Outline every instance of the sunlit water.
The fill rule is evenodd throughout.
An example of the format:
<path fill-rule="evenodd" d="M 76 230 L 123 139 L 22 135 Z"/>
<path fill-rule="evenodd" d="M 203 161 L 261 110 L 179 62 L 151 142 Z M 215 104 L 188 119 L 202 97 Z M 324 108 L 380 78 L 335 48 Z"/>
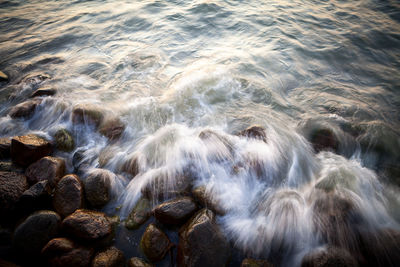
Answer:
<path fill-rule="evenodd" d="M 177 178 L 189 170 L 193 186 L 206 186 L 206 190 L 227 213 L 217 219 L 226 236 L 242 255 L 271 258 L 283 266 L 294 266 L 299 264 L 304 254 L 329 242 L 330 235 L 322 237 L 315 228 L 333 226 L 324 224 L 324 216 L 331 216 L 327 202 L 349 201 L 358 222 L 350 226 L 344 223 L 333 229 L 339 234 L 335 243 L 351 250 L 356 230 L 399 229 L 399 194 L 384 169 L 388 166 L 398 170 L 400 145 L 400 5 L 395 1 L 138 1 L 16 1 L 0 2 L 0 69 L 10 75 L 10 82 L 0 85 L 0 136 L 9 136 L 34 132 L 50 138 L 59 128 L 66 128 L 73 133 L 77 146 L 75 151 L 83 151 L 86 167 L 81 173 L 82 180 L 95 168 L 105 168 L 117 174 L 113 183 L 113 200 L 104 210 L 110 214 L 118 214 L 124 219 L 140 197 L 142 188 L 161 175 L 173 188 Z M 97 132 L 92 125 L 77 125 L 71 123 L 71 111 L 74 106 L 81 103 L 99 105 L 107 115 L 118 116 L 127 126 L 120 140 L 112 142 Z M 12 119 L 6 114 L 12 106 L 24 100 L 37 88 L 48 86 L 58 89 L 56 96 L 46 97 L 29 120 Z M 331 128 L 339 139 L 339 155 L 328 152 L 315 153 L 307 140 L 313 129 L 321 126 Z M 140 254 L 137 244 L 139 236 L 122 229 L 118 236 L 117 244 L 128 256 Z M 253 124 L 266 128 L 267 142 L 236 136 L 238 132 Z M 134 178 L 123 171 L 123 166 L 135 159 L 139 162 L 139 174 Z M 73 171 L 72 153 L 57 153 L 67 158 L 69 171 Z M 23 79 L 37 74 L 48 75 L 50 79 Z M 214 132 L 209 138 L 200 138 L 199 134 L 205 130 Z"/>

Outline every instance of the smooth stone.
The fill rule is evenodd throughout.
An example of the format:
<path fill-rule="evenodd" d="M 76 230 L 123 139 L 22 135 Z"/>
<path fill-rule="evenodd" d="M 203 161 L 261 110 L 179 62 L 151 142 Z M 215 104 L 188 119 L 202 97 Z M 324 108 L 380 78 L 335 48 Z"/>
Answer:
<path fill-rule="evenodd" d="M 219 215 L 224 215 L 227 213 L 226 212 L 217 201 L 213 199 L 210 195 L 206 193 L 206 189 L 205 186 L 201 186 L 194 188 L 192 191 L 194 198 L 201 206 L 209 209 Z"/>
<path fill-rule="evenodd" d="M 339 147 L 339 142 L 336 135 L 335 134 L 331 129 L 327 128 L 320 128 L 316 129 L 312 132 L 310 137 L 310 141 L 316 153 L 320 152 L 321 151 L 330 151 L 337 152 Z"/>
<path fill-rule="evenodd" d="M 96 106 L 85 104 L 79 104 L 74 107 L 72 111 L 72 121 L 74 124 L 78 124 L 82 123 L 87 124 L 92 124 L 96 126 L 94 127 L 97 127 L 103 122 L 104 116 L 101 110 L 101 109 Z"/>
<path fill-rule="evenodd" d="M 124 266 L 125 262 L 125 260 L 123 252 L 118 249 L 114 247 L 109 248 L 97 253 L 94 258 L 92 262 L 92 267 L 119 267 Z"/>
<path fill-rule="evenodd" d="M 140 245 L 145 255 L 150 261 L 155 262 L 161 261 L 170 249 L 172 245 L 166 234 L 153 224 L 150 224 L 146 229 L 143 235 L 141 240 Z"/>
<path fill-rule="evenodd" d="M 11 108 L 8 114 L 9 114 L 10 117 L 14 119 L 19 118 L 28 118 L 32 116 L 36 108 L 41 102 L 43 100 L 39 99 L 32 99 L 34 100 L 29 100 L 21 103 Z"/>
<path fill-rule="evenodd" d="M 75 143 L 71 133 L 67 130 L 65 129 L 61 129 L 57 131 L 54 136 L 55 144 L 56 148 L 61 151 L 67 152 L 71 152 L 74 148 L 75 147 Z"/>
<path fill-rule="evenodd" d="M 116 175 L 111 172 L 107 170 L 103 169 L 97 169 L 90 174 L 86 179 L 84 183 L 85 187 L 86 198 L 92 207 L 101 207 L 108 203 L 110 199 L 111 181 L 113 175 Z"/>
<path fill-rule="evenodd" d="M 110 222 L 107 218 L 105 214 L 101 212 L 86 210 L 80 210 L 76 211 L 64 219 L 62 223 L 62 227 L 65 232 L 76 238 L 84 241 L 95 242 L 99 242 L 112 237 L 112 226 Z"/>
<path fill-rule="evenodd" d="M 241 264 L 241 267 L 273 267 L 273 265 L 266 260 L 260 260 L 247 258 L 243 260 Z"/>
<path fill-rule="evenodd" d="M 255 139 L 260 140 L 266 143 L 267 142 L 267 138 L 265 130 L 263 127 L 257 125 L 253 125 L 242 131 L 237 135 L 242 136 L 249 138 L 250 139 Z"/>
<path fill-rule="evenodd" d="M 154 209 L 154 215 L 156 219 L 165 224 L 175 225 L 179 225 L 184 223 L 197 211 L 197 206 L 193 199 L 189 197 L 182 197 L 180 198 L 174 199 L 163 203 L 158 206 Z"/>
<path fill-rule="evenodd" d="M 83 186 L 78 176 L 73 174 L 69 174 L 61 178 L 61 180 L 56 184 L 55 191 L 53 199 L 53 205 L 56 211 L 63 217 L 67 216 L 71 214 L 78 209 L 83 208 L 84 193 Z"/>
<path fill-rule="evenodd" d="M 40 88 L 38 89 L 32 93 L 31 98 L 45 96 L 52 96 L 56 94 L 57 90 L 53 88 Z"/>
<path fill-rule="evenodd" d="M 29 184 L 33 184 L 39 181 L 48 180 L 50 187 L 54 187 L 60 179 L 64 176 L 65 172 L 65 159 L 61 158 L 46 156 L 32 164 L 26 169 L 25 174 L 27 176 Z"/>
<path fill-rule="evenodd" d="M 19 199 L 18 204 L 19 209 L 25 213 L 29 213 L 36 210 L 47 209 L 51 209 L 51 195 L 52 191 L 47 181 L 40 181 L 35 184 L 23 193 Z"/>
<path fill-rule="evenodd" d="M 2 219 L 7 219 L 6 217 L 15 210 L 17 202 L 22 195 L 29 187 L 25 175 L 13 172 L 0 172 L 0 212 Z"/>
<path fill-rule="evenodd" d="M 122 171 L 132 175 L 132 177 L 135 177 L 139 172 L 139 165 L 137 157 L 132 157 L 132 158 L 128 160 L 122 165 L 121 170 Z"/>
<path fill-rule="evenodd" d="M 127 263 L 127 266 L 130 267 L 153 267 L 154 265 L 148 263 L 141 259 L 137 257 L 132 257 L 134 258 L 129 259 Z"/>
<path fill-rule="evenodd" d="M 9 78 L 8 77 L 4 72 L 0 71 L 0 81 L 8 81 Z"/>
<path fill-rule="evenodd" d="M 346 250 L 334 247 L 330 247 L 326 249 L 318 249 L 309 253 L 305 255 L 301 263 L 301 267 L 357 267 L 358 265 L 356 261 Z"/>
<path fill-rule="evenodd" d="M 215 215 L 211 210 L 203 209 L 198 212 L 183 226 L 179 232 L 179 239 L 177 259 L 178 266 L 194 266 L 198 267 L 203 266 L 213 267 L 226 266 L 227 263 L 230 257 L 230 247 L 228 242 L 220 230 L 218 225 L 215 222 Z"/>
<path fill-rule="evenodd" d="M 113 119 L 104 120 L 101 124 L 99 128 L 99 132 L 106 137 L 111 140 L 117 140 L 122 134 L 125 129 L 125 126 L 120 119 L 116 118 L 111 118 Z"/>
<path fill-rule="evenodd" d="M 35 162 L 41 158 L 50 155 L 52 152 L 52 147 L 50 143 L 46 140 L 33 134 L 29 134 L 29 135 L 13 137 L 11 141 L 11 157 L 13 162 L 21 166 L 26 167 L 30 165 L 31 163 Z"/>
<path fill-rule="evenodd" d="M 94 253 L 94 249 L 82 246 L 78 244 L 73 241 L 66 238 L 57 238 L 50 240 L 42 250 L 42 256 L 46 259 L 50 266 L 55 267 L 68 267 L 66 266 L 86 267 L 90 266 L 91 260 Z"/>
<path fill-rule="evenodd" d="M 43 247 L 54 237 L 58 234 L 59 229 L 59 225 L 61 221 L 60 216 L 56 213 L 52 211 L 45 210 L 36 212 L 31 215 L 22 223 L 17 227 L 14 233 L 13 245 L 15 249 L 19 255 L 38 255 Z"/>
<path fill-rule="evenodd" d="M 11 138 L 9 137 L 2 137 L 4 138 L 0 138 L 0 159 L 6 159 L 10 157 L 11 145 Z"/>
<path fill-rule="evenodd" d="M 149 200 L 145 198 L 141 198 L 137 203 L 128 216 L 127 221 L 126 219 L 125 224 L 126 228 L 131 229 L 136 229 L 140 227 L 143 223 L 147 221 L 150 216 L 151 210 L 151 205 Z"/>

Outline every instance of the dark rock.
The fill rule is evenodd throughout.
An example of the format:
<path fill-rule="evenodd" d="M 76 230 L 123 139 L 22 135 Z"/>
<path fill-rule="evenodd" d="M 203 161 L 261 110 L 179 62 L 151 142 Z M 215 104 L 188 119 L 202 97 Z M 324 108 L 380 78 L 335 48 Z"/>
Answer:
<path fill-rule="evenodd" d="M 211 210 L 206 209 L 202 209 L 191 218 L 187 224 L 183 226 L 179 233 L 180 240 L 179 240 L 177 261 L 179 266 L 225 266 L 227 263 L 230 256 L 230 249 L 229 244 L 223 235 L 215 221 L 215 216 Z"/>
<path fill-rule="evenodd" d="M 113 119 L 104 120 L 101 124 L 99 128 L 99 132 L 111 140 L 115 140 L 119 138 L 122 134 L 125 129 L 125 125 L 122 123 L 120 119 L 116 118 L 111 118 Z"/>
<path fill-rule="evenodd" d="M 27 177 L 30 184 L 33 184 L 39 181 L 48 180 L 50 187 L 54 187 L 57 183 L 63 176 L 65 173 L 65 160 L 61 158 L 46 156 L 48 157 L 44 157 L 32 164 L 26 169 L 25 174 Z"/>
<path fill-rule="evenodd" d="M 339 143 L 337 138 L 335 134 L 331 129 L 327 128 L 318 128 L 320 129 L 316 129 L 311 133 L 310 140 L 316 153 L 317 153 L 324 150 L 330 150 L 336 152 L 337 152 L 339 147 Z"/>
<path fill-rule="evenodd" d="M 123 254 L 122 251 L 121 251 L 114 247 L 110 247 L 110 248 L 104 250 L 96 254 L 92 262 L 92 267 L 120 267 L 124 266 L 125 262 L 125 259 Z"/>
<path fill-rule="evenodd" d="M 52 206 L 50 205 L 51 201 L 51 189 L 47 181 L 40 181 L 32 186 L 22 194 L 18 202 L 19 209 L 25 213 L 30 213 L 33 211 L 43 209 L 48 209 Z"/>
<path fill-rule="evenodd" d="M 224 215 L 227 213 L 226 212 L 221 206 L 218 202 L 217 200 L 213 199 L 211 195 L 206 192 L 206 190 L 205 186 L 201 186 L 194 189 L 193 189 L 192 193 L 195 199 L 201 206 L 209 209 L 219 215 Z"/>
<path fill-rule="evenodd" d="M 21 196 L 24 192 L 24 191 L 28 189 L 28 184 L 25 175 L 12 172 L 0 172 L 0 212 L 2 219 L 6 219 L 7 215 L 15 210 L 17 202 Z"/>
<path fill-rule="evenodd" d="M 0 227 L 0 259 L 3 258 L 7 258 L 11 255 L 12 251 L 12 231 L 9 229 L 4 229 Z M 0 266 L 2 266 L 1 263 L 0 261 Z"/>
<path fill-rule="evenodd" d="M 145 198 L 141 198 L 132 210 L 127 219 L 125 223 L 126 228 L 131 229 L 136 229 L 145 222 L 146 222 L 149 217 L 150 217 L 151 209 L 150 201 L 149 200 Z"/>
<path fill-rule="evenodd" d="M 95 125 L 97 127 L 103 122 L 104 116 L 100 108 L 97 107 L 92 105 L 83 104 L 79 104 L 73 108 L 72 115 L 72 122 L 75 124 L 82 123 Z"/>
<path fill-rule="evenodd" d="M 57 131 L 54 136 L 56 148 L 59 150 L 67 152 L 71 152 L 74 148 L 75 147 L 75 143 L 71 133 L 65 129 L 61 129 Z"/>
<path fill-rule="evenodd" d="M 8 77 L 4 72 L 0 71 L 0 81 L 8 81 L 9 78 Z"/>
<path fill-rule="evenodd" d="M 250 126 L 250 127 L 242 131 L 237 135 L 242 136 L 244 136 L 250 139 L 255 139 L 260 140 L 266 143 L 267 141 L 266 133 L 264 128 L 260 126 L 254 125 L 255 126 Z"/>
<path fill-rule="evenodd" d="M 241 267 L 273 267 L 273 265 L 267 261 L 265 260 L 259 260 L 246 258 L 246 259 L 243 260 L 241 264 Z"/>
<path fill-rule="evenodd" d="M 3 260 L 4 259 L 0 259 L 0 267 L 19 267 L 19 265 L 17 265 L 11 262 Z"/>
<path fill-rule="evenodd" d="M 73 174 L 70 174 L 63 177 L 57 184 L 55 190 L 53 201 L 53 205 L 55 209 L 60 215 L 64 217 L 69 215 L 78 209 L 83 208 L 83 201 L 84 197 L 83 187 L 79 177 Z"/>
<path fill-rule="evenodd" d="M 42 250 L 42 254 L 44 258 L 46 258 L 50 266 L 55 267 L 67 267 L 65 266 L 87 267 L 90 265 L 91 259 L 94 253 L 93 249 L 82 246 L 66 238 L 56 238 L 51 240 L 50 240 Z"/>
<path fill-rule="evenodd" d="M 100 212 L 85 210 L 78 210 L 73 213 L 64 219 L 62 226 L 65 231 L 74 237 L 84 241 L 94 242 L 103 241 L 107 239 L 112 237 L 112 226 L 104 213 Z"/>
<path fill-rule="evenodd" d="M 5 138 L 0 138 L 0 159 L 5 159 L 10 157 L 11 145 L 11 138 L 9 137 L 3 137 Z"/>
<path fill-rule="evenodd" d="M 152 267 L 155 265 L 150 264 L 139 258 L 135 257 L 134 257 L 130 259 L 129 258 L 127 265 L 127 267 Z"/>
<path fill-rule="evenodd" d="M 140 244 L 143 251 L 145 255 L 150 261 L 155 262 L 161 261 L 172 246 L 172 244 L 164 232 L 163 232 L 153 224 L 150 224 L 146 229 L 142 237 Z"/>
<path fill-rule="evenodd" d="M 189 197 L 183 197 L 165 202 L 161 204 L 154 209 L 154 215 L 156 219 L 165 224 L 175 225 L 179 225 L 184 223 L 197 211 L 197 206 L 193 199 Z"/>
<path fill-rule="evenodd" d="M 9 114 L 10 117 L 14 119 L 17 118 L 28 118 L 32 116 L 36 108 L 41 102 L 41 100 L 39 99 L 35 99 L 33 100 L 29 100 L 19 104 L 11 108 L 8 114 Z"/>
<path fill-rule="evenodd" d="M 59 225 L 61 220 L 59 215 L 52 211 L 39 211 L 31 215 L 22 223 L 17 227 L 14 234 L 13 245 L 19 255 L 23 254 L 30 255 L 37 255 L 41 250 L 51 239 L 57 235 L 59 229 Z"/>
<path fill-rule="evenodd" d="M 356 261 L 346 250 L 330 247 L 326 249 L 321 249 L 313 251 L 306 255 L 304 257 L 301 264 L 302 267 L 354 267 L 358 266 Z"/>
<path fill-rule="evenodd" d="M 19 136 L 12 138 L 11 145 L 11 157 L 13 162 L 21 166 L 26 167 L 43 157 L 50 155 L 52 152 L 52 148 L 50 143 L 44 139 L 39 137 L 35 135 L 30 134 L 25 136 Z"/>
<path fill-rule="evenodd" d="M 52 96 L 56 94 L 57 90 L 53 88 L 40 88 L 38 89 L 34 92 L 32 93 L 31 98 L 43 96 Z"/>
<path fill-rule="evenodd" d="M 7 160 L 3 161 L 0 161 L 0 171 L 10 172 L 23 173 L 24 173 L 25 170 L 21 167 L 16 165 L 12 162 Z"/>
<path fill-rule="evenodd" d="M 85 188 L 86 198 L 90 204 L 94 207 L 101 207 L 108 203 L 110 199 L 111 179 L 114 174 L 112 172 L 102 169 L 97 169 L 90 174 L 86 179 L 84 185 L 85 183 Z"/>

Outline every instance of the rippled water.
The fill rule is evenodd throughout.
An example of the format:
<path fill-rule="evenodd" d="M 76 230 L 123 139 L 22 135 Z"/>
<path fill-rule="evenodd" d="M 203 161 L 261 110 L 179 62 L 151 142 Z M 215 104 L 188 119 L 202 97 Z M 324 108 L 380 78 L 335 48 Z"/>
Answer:
<path fill-rule="evenodd" d="M 312 226 L 319 203 L 333 196 L 317 191 L 322 188 L 334 188 L 334 197 L 351 201 L 359 214 L 360 225 L 369 229 L 398 228 L 400 195 L 391 183 L 399 182 L 400 116 L 400 4 L 396 1 L 299 1 L 1 1 L 0 6 L 0 69 L 10 76 L 10 82 L 0 84 L 0 136 L 9 136 L 34 132 L 50 137 L 63 126 L 73 132 L 77 145 L 75 151 L 83 151 L 83 161 L 90 166 L 81 173 L 83 179 L 92 168 L 105 167 L 119 175 L 114 186 L 115 199 L 105 210 L 112 214 L 118 213 L 113 207 L 123 204 L 120 214 L 123 219 L 141 196 L 141 188 L 162 174 L 173 187 L 176 178 L 190 167 L 195 176 L 194 185 L 203 185 L 227 212 L 218 218 L 226 235 L 243 254 L 265 257 L 274 255 L 276 248 L 285 248 L 285 260 L 276 260 L 282 265 L 295 266 L 306 252 L 327 242 L 316 235 Z M 108 116 L 117 116 L 127 125 L 122 137 L 118 142 L 110 142 L 90 125 L 73 125 L 70 118 L 72 107 L 81 103 L 100 106 Z M 12 119 L 6 115 L 11 107 L 24 100 L 38 87 L 56 87 L 57 95 L 45 97 L 30 120 Z M 338 155 L 328 152 L 314 153 L 308 141 L 314 129 L 319 127 L 331 128 L 339 140 Z M 236 136 L 238 132 L 255 123 L 266 128 L 267 143 Z M 125 254 L 137 255 L 137 251 L 128 247 L 139 241 L 126 232 L 119 234 Z M 123 165 L 138 158 L 141 172 L 134 179 L 123 171 Z M 218 137 L 202 140 L 198 135 L 205 130 L 212 130 Z M 351 247 L 351 232 L 339 227 L 348 238 L 341 245 Z M 73 170 L 72 154 L 58 153 L 68 159 L 69 171 Z M 38 74 L 47 75 L 49 79 L 37 79 Z"/>

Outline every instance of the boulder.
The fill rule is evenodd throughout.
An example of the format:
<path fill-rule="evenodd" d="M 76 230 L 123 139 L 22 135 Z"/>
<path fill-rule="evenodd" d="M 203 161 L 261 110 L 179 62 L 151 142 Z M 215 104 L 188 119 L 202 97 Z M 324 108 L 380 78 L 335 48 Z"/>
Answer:
<path fill-rule="evenodd" d="M 195 199 L 201 206 L 209 209 L 219 215 L 225 215 L 226 211 L 222 208 L 218 201 L 212 198 L 212 196 L 207 193 L 206 190 L 205 186 L 199 186 L 201 187 L 197 187 L 192 190 L 192 193 Z"/>
<path fill-rule="evenodd" d="M 179 232 L 179 241 L 177 258 L 178 266 L 225 266 L 229 260 L 230 254 L 230 248 L 229 244 L 220 230 L 218 225 L 215 222 L 215 215 L 211 210 L 203 209 L 198 212 L 183 226 Z"/>
<path fill-rule="evenodd" d="M 2 219 L 6 219 L 7 215 L 15 210 L 17 202 L 21 196 L 24 192 L 24 191 L 28 189 L 28 184 L 25 175 L 13 172 L 0 172 L 0 212 Z"/>
<path fill-rule="evenodd" d="M 64 219 L 62 223 L 62 227 L 65 232 L 78 239 L 84 241 L 93 242 L 106 241 L 110 238 L 112 238 L 112 226 L 110 222 L 104 213 L 100 212 L 85 210 L 80 209 L 76 211 Z"/>
<path fill-rule="evenodd" d="M 324 249 L 318 249 L 307 254 L 306 254 L 302 260 L 301 266 L 304 267 L 355 267 L 359 265 L 354 258 L 345 250 L 338 248 L 332 247 Z"/>
<path fill-rule="evenodd" d="M 36 108 L 41 102 L 41 100 L 39 99 L 32 99 L 34 100 L 29 100 L 19 104 L 11 108 L 8 114 L 9 114 L 10 117 L 14 119 L 17 118 L 28 118 L 32 116 Z"/>
<path fill-rule="evenodd" d="M 11 145 L 11 138 L 9 137 L 2 137 L 4 138 L 0 138 L 0 159 L 5 159 L 10 157 Z"/>
<path fill-rule="evenodd" d="M 64 176 L 65 172 L 65 160 L 61 158 L 46 156 L 48 157 L 44 157 L 32 164 L 26 169 L 25 174 L 28 178 L 28 182 L 31 184 L 37 183 L 39 181 L 48 180 L 50 187 L 54 187 L 60 179 Z"/>
<path fill-rule="evenodd" d="M 8 81 L 9 78 L 8 77 L 4 72 L 0 71 L 0 81 Z"/>
<path fill-rule="evenodd" d="M 241 267 L 273 267 L 273 265 L 266 260 L 260 260 L 247 258 L 243 260 L 241 264 Z"/>
<path fill-rule="evenodd" d="M 55 144 L 56 148 L 61 151 L 70 152 L 74 149 L 75 145 L 75 143 L 71 133 L 65 129 L 61 129 L 57 131 L 54 136 Z"/>
<path fill-rule="evenodd" d="M 107 170 L 101 169 L 97 169 L 90 174 L 86 179 L 84 185 L 85 183 L 85 190 L 86 198 L 92 207 L 101 207 L 108 203 L 110 199 L 111 181 L 113 173 Z"/>
<path fill-rule="evenodd" d="M 91 259 L 94 253 L 94 249 L 85 247 L 78 244 L 66 238 L 56 238 L 51 240 L 50 240 L 42 250 L 42 256 L 46 259 L 50 266 L 55 267 L 65 267 L 67 266 L 86 267 L 90 266 Z"/>
<path fill-rule="evenodd" d="M 158 206 L 154 209 L 154 215 L 156 219 L 165 224 L 175 225 L 179 225 L 184 223 L 195 213 L 197 209 L 197 205 L 191 197 L 182 197 L 180 198 L 174 199 L 163 203 Z"/>
<path fill-rule="evenodd" d="M 172 246 L 172 244 L 165 233 L 163 232 L 153 224 L 150 224 L 146 229 L 143 235 L 141 240 L 140 245 L 145 255 L 150 261 L 155 262 L 161 261 Z"/>
<path fill-rule="evenodd" d="M 125 129 L 125 125 L 122 123 L 120 119 L 116 118 L 110 118 L 112 119 L 105 120 L 102 122 L 99 128 L 99 132 L 111 140 L 115 140 L 119 138 L 122 134 Z"/>
<path fill-rule="evenodd" d="M 327 128 L 317 128 L 312 132 L 310 137 L 310 141 L 316 153 L 327 150 L 330 151 L 337 152 L 339 147 L 339 142 L 337 137 L 333 131 L 331 129 Z"/>
<path fill-rule="evenodd" d="M 72 122 L 75 124 L 83 123 L 86 124 L 91 124 L 97 127 L 103 122 L 104 116 L 101 110 L 101 109 L 96 106 L 85 104 L 79 104 L 74 107 L 72 111 Z"/>
<path fill-rule="evenodd" d="M 50 155 L 52 152 L 52 147 L 50 143 L 46 140 L 30 133 L 29 135 L 19 136 L 12 138 L 11 143 L 11 157 L 13 162 L 21 166 L 26 167 L 43 157 Z"/>
<path fill-rule="evenodd" d="M 47 209 L 51 209 L 51 188 L 49 185 L 48 181 L 40 181 L 32 186 L 27 190 L 23 193 L 19 199 L 18 204 L 19 210 L 23 211 L 26 214 L 36 210 Z"/>
<path fill-rule="evenodd" d="M 267 138 L 266 133 L 264 128 L 260 126 L 254 125 L 255 126 L 251 126 L 244 130 L 238 133 L 240 134 L 237 135 L 246 137 L 250 139 L 255 139 L 260 140 L 266 143 L 267 142 Z"/>
<path fill-rule="evenodd" d="M 56 94 L 57 90 L 53 88 L 40 88 L 38 89 L 32 93 L 31 98 L 43 96 L 52 96 Z"/>
<path fill-rule="evenodd" d="M 92 262 L 92 267 L 119 267 L 124 266 L 125 262 L 125 259 L 123 253 L 118 249 L 114 247 L 110 247 L 96 254 Z"/>
<path fill-rule="evenodd" d="M 30 255 L 34 256 L 38 254 L 41 250 L 52 238 L 56 236 L 59 230 L 59 225 L 61 220 L 59 215 L 52 211 L 45 210 L 36 212 L 31 215 L 23 222 L 17 227 L 14 233 L 13 244 L 14 248 L 18 255 Z"/>
<path fill-rule="evenodd" d="M 53 205 L 55 209 L 60 215 L 64 217 L 69 215 L 73 213 L 74 211 L 83 207 L 84 193 L 82 184 L 78 176 L 73 174 L 70 174 L 63 177 L 56 185 L 55 190 L 53 201 Z"/>
<path fill-rule="evenodd" d="M 127 267 L 152 267 L 155 265 L 150 264 L 139 258 L 135 257 L 134 257 L 130 259 L 129 259 L 127 263 Z"/>
<path fill-rule="evenodd" d="M 127 219 L 125 223 L 126 228 L 131 229 L 136 229 L 140 227 L 143 223 L 147 221 L 147 220 L 150 216 L 151 210 L 151 206 L 150 201 L 146 198 L 141 198 L 132 210 Z"/>

